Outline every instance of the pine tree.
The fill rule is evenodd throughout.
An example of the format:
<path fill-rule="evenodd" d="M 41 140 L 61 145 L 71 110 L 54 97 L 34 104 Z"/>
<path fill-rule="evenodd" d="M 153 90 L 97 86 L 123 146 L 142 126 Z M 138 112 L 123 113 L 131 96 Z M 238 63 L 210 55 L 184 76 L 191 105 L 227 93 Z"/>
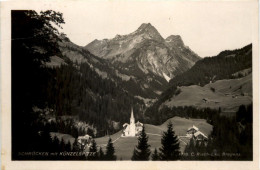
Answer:
<path fill-rule="evenodd" d="M 89 160 L 97 160 L 98 158 L 97 150 L 97 146 L 95 141 L 96 140 L 92 139 L 92 143 L 90 148 L 89 151 L 90 152 L 87 158 Z"/>
<path fill-rule="evenodd" d="M 155 161 L 159 160 L 159 156 L 156 148 L 155 147 L 154 153 L 152 155 L 152 160 Z"/>
<path fill-rule="evenodd" d="M 59 146 L 60 150 L 60 152 L 66 151 L 65 150 L 65 143 L 62 137 L 60 144 L 60 148 Z"/>
<path fill-rule="evenodd" d="M 131 160 L 138 160 L 138 154 L 136 148 L 134 148 L 133 153 Z"/>
<path fill-rule="evenodd" d="M 104 160 L 104 153 L 101 147 L 100 147 L 98 156 L 99 158 L 99 160 Z"/>
<path fill-rule="evenodd" d="M 78 138 L 75 138 L 73 145 L 73 149 L 72 150 L 73 152 L 77 152 L 80 151 L 80 145 L 79 147 L 77 140 L 78 142 Z"/>
<path fill-rule="evenodd" d="M 161 140 L 162 147 L 160 149 L 160 159 L 163 160 L 175 160 L 180 159 L 180 152 L 179 150 L 180 148 L 178 139 L 173 130 L 173 126 L 171 122 L 169 122 L 167 131 L 166 132 L 165 131 Z"/>
<path fill-rule="evenodd" d="M 116 160 L 116 156 L 114 155 L 115 151 L 111 138 L 109 138 L 108 143 L 106 149 L 105 160 Z"/>
<path fill-rule="evenodd" d="M 65 150 L 68 152 L 72 151 L 71 150 L 71 144 L 69 140 L 68 142 L 65 146 Z"/>
<path fill-rule="evenodd" d="M 55 134 L 53 141 L 53 152 L 58 152 L 59 150 L 59 140 Z"/>
<path fill-rule="evenodd" d="M 51 151 L 52 149 L 51 144 L 52 146 L 52 139 L 50 133 L 46 131 L 44 131 L 43 133 L 42 131 L 41 138 L 40 142 L 42 143 L 41 145 L 43 146 L 39 149 L 42 149 L 44 151 Z"/>
<path fill-rule="evenodd" d="M 200 149 L 199 149 L 201 154 L 205 154 L 206 152 L 206 142 L 203 140 L 202 140 L 200 145 Z M 209 159 L 207 155 L 203 155 L 203 157 L 202 155 L 200 160 L 203 159 L 201 160 Z"/>
<path fill-rule="evenodd" d="M 134 150 L 132 158 L 132 160 L 149 160 L 149 157 L 151 153 L 150 149 L 150 145 L 148 143 L 148 137 L 145 132 L 145 129 L 144 126 L 139 137 L 138 138 L 138 144 Z"/>
<path fill-rule="evenodd" d="M 185 150 L 184 152 L 188 154 L 187 157 L 188 155 L 187 159 L 192 160 L 190 159 L 194 159 L 194 158 L 193 154 L 194 156 L 196 151 L 194 138 L 193 136 L 190 140 L 188 145 L 186 145 Z"/>

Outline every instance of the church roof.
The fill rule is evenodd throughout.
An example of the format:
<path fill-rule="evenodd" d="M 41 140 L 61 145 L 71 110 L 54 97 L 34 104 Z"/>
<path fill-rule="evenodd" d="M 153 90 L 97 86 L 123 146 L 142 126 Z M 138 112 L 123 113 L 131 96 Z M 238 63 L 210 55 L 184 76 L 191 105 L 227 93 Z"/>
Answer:
<path fill-rule="evenodd" d="M 84 136 L 80 136 L 79 135 L 78 140 L 88 140 L 92 138 L 92 137 L 87 134 Z"/>

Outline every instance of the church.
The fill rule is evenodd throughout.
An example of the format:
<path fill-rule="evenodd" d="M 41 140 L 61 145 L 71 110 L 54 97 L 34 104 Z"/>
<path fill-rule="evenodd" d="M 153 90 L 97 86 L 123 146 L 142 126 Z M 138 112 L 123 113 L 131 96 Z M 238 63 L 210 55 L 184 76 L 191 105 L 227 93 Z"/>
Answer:
<path fill-rule="evenodd" d="M 133 112 L 133 108 L 131 108 L 131 111 L 130 124 L 126 123 L 123 125 L 123 134 L 120 136 L 125 137 L 131 137 L 138 136 L 141 131 L 142 131 L 143 125 L 143 124 L 138 121 L 139 122 L 135 123 L 135 120 Z"/>

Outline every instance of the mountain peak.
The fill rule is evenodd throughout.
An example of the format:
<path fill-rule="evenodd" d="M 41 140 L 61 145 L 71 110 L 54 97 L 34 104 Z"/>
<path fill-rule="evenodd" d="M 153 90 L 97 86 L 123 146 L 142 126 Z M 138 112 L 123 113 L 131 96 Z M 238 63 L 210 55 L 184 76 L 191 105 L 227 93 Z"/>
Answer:
<path fill-rule="evenodd" d="M 148 37 L 159 41 L 163 41 L 163 39 L 160 34 L 157 30 L 153 25 L 150 24 L 152 23 L 143 23 L 137 30 L 136 32 L 135 30 L 135 34 L 144 34 Z"/>
<path fill-rule="evenodd" d="M 141 25 L 138 29 L 138 30 L 142 29 L 141 30 L 146 28 L 149 27 L 154 27 L 149 23 L 145 23 L 141 24 Z"/>
<path fill-rule="evenodd" d="M 180 35 L 171 35 L 165 39 L 167 41 L 165 42 L 176 44 L 174 45 L 180 46 L 184 46 L 183 40 L 182 39 Z"/>
<path fill-rule="evenodd" d="M 153 32 L 158 32 L 154 26 L 149 23 L 145 23 L 141 24 L 141 26 L 136 30 L 138 31 Z"/>

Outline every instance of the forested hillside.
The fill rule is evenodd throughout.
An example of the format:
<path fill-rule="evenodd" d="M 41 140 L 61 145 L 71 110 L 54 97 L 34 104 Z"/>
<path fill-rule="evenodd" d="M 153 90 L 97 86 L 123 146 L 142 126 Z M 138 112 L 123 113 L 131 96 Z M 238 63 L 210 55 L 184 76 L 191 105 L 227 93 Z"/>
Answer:
<path fill-rule="evenodd" d="M 108 131 L 113 132 L 121 127 L 122 123 L 128 121 L 131 106 L 134 106 L 134 110 L 136 114 L 136 119 L 142 120 L 141 114 L 139 114 L 144 104 L 142 100 L 135 98 L 126 92 L 119 86 L 110 80 L 108 79 L 103 79 L 98 75 L 94 69 L 90 67 L 87 63 L 75 64 L 70 63 L 66 65 L 61 65 L 61 67 L 50 69 L 50 75 L 47 81 L 46 91 L 48 104 L 48 107 L 54 109 L 55 116 L 61 116 L 65 115 L 78 116 L 79 121 L 84 121 L 97 128 L 97 136 L 104 135 Z M 115 129 L 113 126 L 113 122 L 118 122 L 120 126 Z"/>
<path fill-rule="evenodd" d="M 131 106 L 134 108 L 135 116 L 138 120 L 142 120 L 141 110 L 144 108 L 144 102 L 130 94 L 122 88 L 120 84 L 103 76 L 89 61 L 103 63 L 94 56 L 85 50 L 78 49 L 77 52 L 82 54 L 84 63 L 72 58 L 79 57 L 72 54 L 64 55 L 60 42 L 63 42 L 65 35 L 61 34 L 56 27 L 52 25 L 60 26 L 64 21 L 61 13 L 49 10 L 38 14 L 34 11 L 13 11 L 12 14 L 12 142 L 13 156 L 16 157 L 19 151 L 31 151 L 33 145 L 39 137 L 40 132 L 58 132 L 71 134 L 75 137 L 82 135 L 89 134 L 93 136 L 102 136 L 108 133 L 112 133 L 120 129 L 123 123 L 125 123 L 129 118 Z M 88 130 L 83 130 L 78 124 L 84 122 Z"/>
<path fill-rule="evenodd" d="M 105 79 L 109 79 L 119 86 L 123 87 L 123 90 L 136 97 L 137 98 L 142 99 L 148 104 L 146 101 L 150 101 L 159 96 L 160 92 L 166 89 L 168 83 L 165 79 L 157 75 L 142 72 L 136 65 L 132 65 L 130 68 L 126 68 L 130 65 L 123 63 L 111 63 L 104 59 L 98 57 L 92 54 L 87 50 L 73 43 L 67 38 L 63 38 L 63 40 L 59 42 L 59 47 L 63 56 L 64 57 L 76 64 L 86 63 L 97 72 L 97 74 L 101 76 L 101 78 Z M 143 81 L 142 78 L 149 79 L 149 81 Z"/>
<path fill-rule="evenodd" d="M 154 103 L 151 107 L 147 109 L 145 115 L 149 118 L 153 118 L 159 111 L 161 104 L 170 99 L 173 95 L 177 95 L 181 92 L 178 89 L 179 86 L 187 86 L 194 85 L 203 86 L 210 83 L 218 80 L 227 79 L 238 78 L 233 74 L 245 69 L 252 68 L 252 43 L 242 48 L 231 51 L 222 51 L 219 55 L 212 57 L 207 57 L 203 59 L 198 61 L 192 68 L 185 72 L 171 79 L 170 84 L 168 89 L 162 93 L 157 102 Z"/>

